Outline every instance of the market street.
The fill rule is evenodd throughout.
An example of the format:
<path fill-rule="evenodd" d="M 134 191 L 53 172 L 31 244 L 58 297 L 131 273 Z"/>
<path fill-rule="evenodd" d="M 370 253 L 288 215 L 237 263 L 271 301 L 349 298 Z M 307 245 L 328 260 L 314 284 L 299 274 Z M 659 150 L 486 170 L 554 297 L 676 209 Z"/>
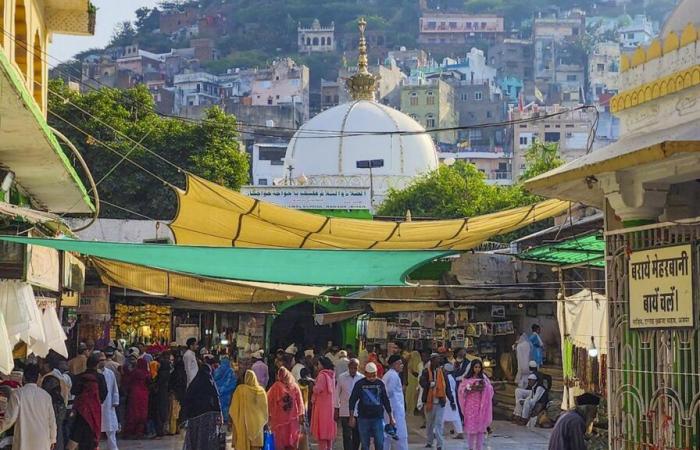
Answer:
<path fill-rule="evenodd" d="M 506 421 L 494 421 L 492 427 L 494 432 L 485 442 L 484 450 L 546 450 L 549 437 L 551 430 L 538 428 L 530 429 L 512 424 Z M 124 450 L 182 450 L 182 438 L 170 436 L 157 440 L 119 441 L 119 449 Z M 409 449 L 414 450 L 424 449 L 425 444 L 425 430 L 419 428 L 421 422 L 418 418 L 409 421 Z M 464 441 L 458 441 L 448 436 L 444 450 L 464 450 L 465 446 Z M 342 449 L 342 441 L 337 440 L 333 449 L 338 450 Z M 318 447 L 312 444 L 313 449 Z"/>

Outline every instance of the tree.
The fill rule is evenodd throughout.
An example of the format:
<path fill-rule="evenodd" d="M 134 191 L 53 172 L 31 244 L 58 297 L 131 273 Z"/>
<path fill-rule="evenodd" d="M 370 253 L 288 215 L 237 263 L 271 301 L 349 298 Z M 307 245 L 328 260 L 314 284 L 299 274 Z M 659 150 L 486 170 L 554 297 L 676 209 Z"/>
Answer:
<path fill-rule="evenodd" d="M 527 170 L 518 183 L 512 186 L 491 185 L 486 182 L 485 175 L 472 164 L 464 161 L 458 161 L 452 166 L 442 165 L 435 170 L 418 179 L 402 190 L 390 190 L 385 201 L 378 210 L 377 215 L 403 217 L 409 209 L 414 217 L 426 217 L 438 219 L 445 219 L 476 216 L 535 203 L 542 199 L 529 193 L 523 188 L 522 181 L 550 170 L 562 164 L 556 144 L 535 142 L 527 151 L 525 155 Z"/>
<path fill-rule="evenodd" d="M 126 90 L 102 89 L 80 94 L 69 90 L 62 80 L 51 80 L 49 88 L 49 123 L 68 137 L 76 146 L 85 159 L 94 177 L 98 181 L 105 177 L 98 187 L 102 200 L 153 218 L 168 219 L 173 217 L 177 205 L 174 191 L 148 171 L 170 184 L 184 188 L 184 176 L 179 170 L 145 150 L 147 149 L 185 170 L 235 190 L 248 181 L 248 158 L 246 153 L 239 151 L 235 118 L 216 108 L 210 109 L 201 124 L 158 116 L 154 111 L 154 101 L 147 88 L 140 86 Z M 102 208 L 101 217 L 134 217 L 105 203 Z M 144 168 L 143 170 L 126 161 L 119 163 L 124 155 Z"/>
<path fill-rule="evenodd" d="M 125 21 L 116 25 L 113 32 L 109 45 L 109 46 L 116 47 L 131 45 L 134 41 L 137 35 L 137 32 L 133 25 L 130 21 Z"/>

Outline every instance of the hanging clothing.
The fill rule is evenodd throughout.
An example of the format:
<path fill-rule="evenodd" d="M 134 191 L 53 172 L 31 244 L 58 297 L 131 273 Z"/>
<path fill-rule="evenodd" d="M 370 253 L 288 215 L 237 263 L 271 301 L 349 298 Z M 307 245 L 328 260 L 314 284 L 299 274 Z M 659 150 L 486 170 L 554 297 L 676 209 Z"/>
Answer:
<path fill-rule="evenodd" d="M 71 393 L 76 396 L 73 405 L 73 410 L 77 413 L 73 425 L 70 436 L 70 440 L 78 443 L 81 450 L 94 449 L 98 447 L 101 430 L 102 420 L 102 404 L 107 397 L 107 385 L 104 376 L 93 369 L 88 369 L 78 376 L 75 383 L 72 388 Z"/>
<path fill-rule="evenodd" d="M 272 386 L 267 394 L 270 420 L 270 427 L 275 437 L 275 446 L 277 450 L 282 450 L 286 448 L 297 448 L 300 437 L 300 419 L 302 420 L 305 413 L 304 403 L 300 389 L 292 375 L 286 368 L 282 367 L 277 374 L 277 380 Z"/>
<path fill-rule="evenodd" d="M 183 450 L 193 450 L 217 448 L 218 444 L 218 424 L 221 419 L 221 413 L 218 393 L 211 374 L 211 368 L 205 363 L 200 368 L 196 376 L 188 386 L 182 409 L 182 419 L 188 422 Z"/>
<path fill-rule="evenodd" d="M 104 369 L 102 373 L 105 379 L 107 390 L 107 395 L 101 406 L 101 431 L 107 435 L 107 450 L 116 450 L 116 433 L 119 429 L 119 425 L 117 417 L 116 410 L 120 402 L 119 395 L 119 391 L 116 378 L 113 371 L 109 369 Z"/>
<path fill-rule="evenodd" d="M 148 419 L 149 393 L 150 375 L 148 371 L 148 364 L 145 359 L 139 359 L 135 368 L 129 371 L 124 374 L 124 388 L 128 393 L 127 414 L 123 431 L 126 436 L 136 438 L 142 438 L 145 432 L 145 425 Z"/>
<path fill-rule="evenodd" d="M 408 450 L 408 433 L 406 419 L 405 401 L 403 391 L 403 385 L 399 374 L 393 369 L 389 369 L 384 376 L 383 379 L 389 399 L 393 416 L 396 423 L 396 432 L 397 440 L 387 436 L 384 440 L 384 450 Z M 389 424 L 389 415 L 385 414 L 384 422 Z"/>
<path fill-rule="evenodd" d="M 407 366 L 407 384 L 405 397 L 406 403 L 406 411 L 409 415 L 413 414 L 417 407 L 418 402 L 419 380 L 421 373 L 423 369 L 423 365 L 420 353 L 414 350 L 410 355 Z"/>
<path fill-rule="evenodd" d="M 517 373 L 515 378 L 515 382 L 520 388 L 524 388 L 527 384 L 527 378 L 530 373 L 529 364 L 530 358 L 532 351 L 532 347 L 526 333 L 522 333 L 518 339 L 516 347 L 517 369 Z"/>
<path fill-rule="evenodd" d="M 54 411 L 52 407 L 52 399 L 50 395 L 34 383 L 29 383 L 20 388 L 13 390 L 8 402 L 4 420 L 0 422 L 0 433 L 15 425 L 12 450 L 49 449 L 56 442 L 57 428 Z"/>
<path fill-rule="evenodd" d="M 267 395 L 264 389 L 260 384 L 256 375 L 252 370 L 247 370 L 244 377 L 244 384 L 238 386 L 233 395 L 230 412 L 234 427 L 233 443 L 236 450 L 249 450 L 253 448 L 259 448 L 263 446 L 264 436 L 263 430 L 268 421 L 268 408 Z"/>
<path fill-rule="evenodd" d="M 492 402 L 494 394 L 494 390 L 487 376 L 483 374 L 483 378 L 476 377 L 465 379 L 460 385 L 458 394 L 458 398 L 464 414 L 464 433 L 471 434 L 486 433 L 488 427 L 491 423 L 493 419 L 492 408 Z M 481 391 L 474 387 L 481 384 Z"/>
<path fill-rule="evenodd" d="M 221 411 L 224 413 L 224 423 L 228 423 L 229 417 L 228 413 L 233 393 L 238 383 L 237 377 L 231 367 L 230 360 L 226 357 L 221 357 L 220 365 L 214 372 L 214 379 L 219 395 Z"/>
<path fill-rule="evenodd" d="M 336 438 L 337 428 L 334 418 L 334 407 L 333 402 L 335 387 L 335 374 L 333 370 L 324 369 L 319 372 L 313 390 L 313 408 L 311 420 L 311 434 L 319 441 L 332 441 Z"/>

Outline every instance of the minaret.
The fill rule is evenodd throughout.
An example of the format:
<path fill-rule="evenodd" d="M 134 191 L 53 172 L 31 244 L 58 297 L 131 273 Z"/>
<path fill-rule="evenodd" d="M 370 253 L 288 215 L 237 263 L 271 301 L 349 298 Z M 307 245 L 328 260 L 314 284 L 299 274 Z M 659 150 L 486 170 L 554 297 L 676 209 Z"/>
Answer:
<path fill-rule="evenodd" d="M 359 50 L 358 61 L 358 72 L 346 80 L 346 87 L 353 100 L 365 100 L 374 101 L 376 88 L 377 78 L 368 71 L 368 66 L 367 45 L 365 37 L 366 21 L 362 17 L 358 22 L 358 27 L 360 34 L 358 50 Z"/>

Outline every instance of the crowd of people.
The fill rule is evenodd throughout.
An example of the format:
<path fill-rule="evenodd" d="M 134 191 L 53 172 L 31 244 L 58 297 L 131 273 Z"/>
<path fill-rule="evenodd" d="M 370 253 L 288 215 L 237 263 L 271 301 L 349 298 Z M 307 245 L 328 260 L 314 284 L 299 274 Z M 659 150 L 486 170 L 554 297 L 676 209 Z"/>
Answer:
<path fill-rule="evenodd" d="M 375 449 L 408 450 L 407 415 L 423 415 L 427 437 L 426 448 L 445 448 L 447 423 L 455 439 L 466 440 L 468 449 L 481 450 L 493 418 L 492 409 L 494 390 L 480 359 L 467 360 L 465 349 L 447 350 L 442 348 L 436 353 L 403 352 L 397 345 L 391 345 L 386 353 L 362 351 L 356 355 L 352 348 L 307 349 L 298 351 L 294 344 L 269 356 L 261 350 L 240 361 L 235 355 L 211 354 L 191 338 L 184 347 L 135 345 L 124 350 L 116 344 L 98 351 L 80 343 L 77 356 L 68 361 L 56 354 L 25 364 L 22 382 L 13 384 L 5 416 L 0 420 L 0 432 L 14 426 L 12 449 L 96 450 L 103 435 L 106 442 L 102 448 L 117 450 L 119 439 L 156 439 L 165 435 L 184 434 L 184 450 L 225 448 L 229 432 L 236 450 L 253 450 L 274 445 L 276 450 L 308 449 L 312 439 L 321 450 L 331 450 L 340 432 L 344 450 Z M 528 397 L 522 391 L 514 414 L 523 415 L 544 397 L 534 362 L 533 369 L 528 377 Z M 567 421 L 569 429 L 580 424 L 573 415 Z"/>

